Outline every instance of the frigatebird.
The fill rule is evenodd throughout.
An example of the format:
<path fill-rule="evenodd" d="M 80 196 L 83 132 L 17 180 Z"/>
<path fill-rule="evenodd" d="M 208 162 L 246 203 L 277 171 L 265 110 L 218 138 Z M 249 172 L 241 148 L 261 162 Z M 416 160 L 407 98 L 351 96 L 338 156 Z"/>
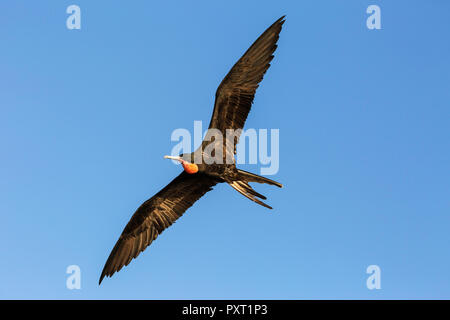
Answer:
<path fill-rule="evenodd" d="M 213 188 L 216 184 L 225 182 L 249 199 L 267 208 L 273 209 L 260 200 L 267 198 L 250 187 L 249 182 L 264 183 L 282 188 L 282 184 L 264 177 L 236 168 L 234 160 L 234 156 L 240 133 L 239 129 L 243 128 L 254 99 L 255 92 L 269 67 L 275 51 L 285 16 L 275 22 L 256 40 L 236 63 L 222 81 L 216 91 L 214 108 L 208 131 L 217 130 L 225 137 L 227 129 L 232 129 L 239 133 L 232 137 L 231 143 L 223 147 L 223 158 L 227 160 L 220 163 L 211 159 L 211 155 L 204 152 L 206 146 L 215 140 L 205 138 L 199 148 L 192 153 L 178 156 L 164 156 L 182 163 L 184 171 L 165 187 L 138 208 L 126 226 L 108 258 L 99 279 L 99 285 L 105 276 L 111 276 L 126 266 L 152 243 L 158 235 L 171 225 L 190 207 L 201 197 Z"/>

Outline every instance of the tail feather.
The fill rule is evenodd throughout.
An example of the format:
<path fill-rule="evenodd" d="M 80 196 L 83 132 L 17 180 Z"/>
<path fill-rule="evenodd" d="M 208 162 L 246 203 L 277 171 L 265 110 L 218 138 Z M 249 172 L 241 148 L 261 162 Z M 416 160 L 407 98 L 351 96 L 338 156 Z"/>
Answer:
<path fill-rule="evenodd" d="M 267 183 L 268 184 L 277 186 L 281 188 L 282 184 L 267 178 L 242 170 L 238 170 L 239 177 L 238 175 L 239 180 L 229 181 L 228 182 L 233 188 L 249 199 L 267 208 L 271 209 L 273 208 L 256 198 L 257 197 L 264 200 L 267 199 L 265 196 L 255 191 L 248 183 L 249 182 Z"/>
<path fill-rule="evenodd" d="M 237 185 L 238 184 L 246 191 L 251 194 L 264 200 L 268 199 L 263 195 L 257 192 L 247 183 L 243 181 L 237 181 Z"/>
<path fill-rule="evenodd" d="M 282 188 L 284 186 L 280 183 L 262 176 L 257 175 L 243 170 L 238 169 L 239 176 L 243 181 L 250 182 L 266 183 L 272 185 Z"/>
<path fill-rule="evenodd" d="M 258 199 L 257 199 L 253 193 L 249 192 L 248 188 L 249 188 L 255 193 L 256 193 L 249 185 L 247 189 L 241 186 L 243 185 L 239 183 L 242 181 L 231 181 L 233 182 L 229 182 L 230 186 L 232 187 L 246 197 L 251 200 L 267 208 L 272 209 L 272 207 L 271 207 Z"/>

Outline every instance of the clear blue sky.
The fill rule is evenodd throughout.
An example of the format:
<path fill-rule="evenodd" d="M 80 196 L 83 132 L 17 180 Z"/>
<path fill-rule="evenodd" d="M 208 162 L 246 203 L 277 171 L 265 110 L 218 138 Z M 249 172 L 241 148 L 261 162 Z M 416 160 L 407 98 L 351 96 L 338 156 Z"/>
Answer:
<path fill-rule="evenodd" d="M 2 1 L 0 5 L 0 214 L 0 298 L 110 299 L 231 298 L 357 298 L 450 298 L 450 169 L 450 41 L 449 1 L 170 1 L 47 1 Z M 273 64 L 257 93 L 246 127 L 280 129 L 280 171 L 274 178 L 286 185 L 283 189 L 262 185 L 254 187 L 269 198 L 273 211 L 258 206 L 225 185 L 219 185 L 192 208 L 125 269 L 97 286 L 99 274 L 114 244 L 134 210 L 178 174 L 181 168 L 162 158 L 174 145 L 169 136 L 175 128 L 192 128 L 194 119 L 209 122 L 216 88 L 229 69 L 261 32 L 284 13 L 287 17 Z M 66 29 L 66 8 L 75 3 L 82 9 L 82 30 Z M 66 267 L 73 264 L 81 266 L 82 290 L 66 289 Z M 373 263 L 381 267 L 381 290 L 366 289 L 366 268 Z M 371 4 L 380 5 L 382 30 L 367 30 L 366 9 Z M 260 165 L 247 165 L 242 168 L 258 173 Z"/>

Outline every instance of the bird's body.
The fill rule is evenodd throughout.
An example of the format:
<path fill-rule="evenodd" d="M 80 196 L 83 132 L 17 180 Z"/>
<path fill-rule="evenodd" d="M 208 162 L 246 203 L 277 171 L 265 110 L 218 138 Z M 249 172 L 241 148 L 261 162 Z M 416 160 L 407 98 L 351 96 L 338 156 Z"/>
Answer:
<path fill-rule="evenodd" d="M 249 182 L 265 183 L 281 187 L 280 183 L 252 173 L 237 169 L 234 160 L 236 149 L 240 134 L 252 104 L 256 90 L 265 73 L 269 67 L 284 20 L 284 15 L 268 28 L 252 45 L 230 70 L 217 89 L 214 109 L 208 132 L 201 146 L 194 153 L 165 157 L 180 161 L 185 170 L 164 188 L 138 208 L 126 226 L 109 256 L 100 277 L 99 284 L 107 276 L 111 276 L 125 266 L 149 245 L 160 234 L 173 223 L 191 206 L 201 197 L 219 183 L 227 183 L 233 188 L 249 199 L 265 207 L 272 208 L 260 200 L 267 198 L 257 192 L 250 186 Z M 219 134 L 227 138 L 227 130 L 234 130 L 235 134 L 229 138 L 222 140 L 211 139 L 214 134 Z M 212 149 L 214 152 L 205 152 Z"/>

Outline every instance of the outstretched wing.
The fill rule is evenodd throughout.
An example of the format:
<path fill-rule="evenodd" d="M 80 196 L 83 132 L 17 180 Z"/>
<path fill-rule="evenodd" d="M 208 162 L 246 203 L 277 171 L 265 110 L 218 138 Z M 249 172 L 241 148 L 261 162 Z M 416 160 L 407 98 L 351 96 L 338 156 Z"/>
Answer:
<path fill-rule="evenodd" d="M 214 128 L 220 130 L 224 139 L 226 136 L 226 129 L 242 129 L 244 125 L 252 104 L 256 90 L 265 73 L 270 66 L 270 62 L 273 58 L 273 54 L 277 47 L 277 43 L 282 26 L 285 20 L 283 16 L 274 23 L 257 39 L 237 62 L 222 81 L 217 90 L 214 109 L 209 128 Z M 233 146 L 234 151 L 240 135 L 237 133 Z M 204 142 L 209 145 L 209 140 Z"/>
<path fill-rule="evenodd" d="M 142 204 L 134 214 L 126 226 L 114 247 L 107 260 L 100 277 L 99 285 L 105 276 L 111 276 L 129 263 L 150 245 L 154 239 L 177 220 L 182 214 L 207 192 L 218 182 L 207 176 L 200 174 L 191 175 L 183 172 L 154 196 Z"/>

